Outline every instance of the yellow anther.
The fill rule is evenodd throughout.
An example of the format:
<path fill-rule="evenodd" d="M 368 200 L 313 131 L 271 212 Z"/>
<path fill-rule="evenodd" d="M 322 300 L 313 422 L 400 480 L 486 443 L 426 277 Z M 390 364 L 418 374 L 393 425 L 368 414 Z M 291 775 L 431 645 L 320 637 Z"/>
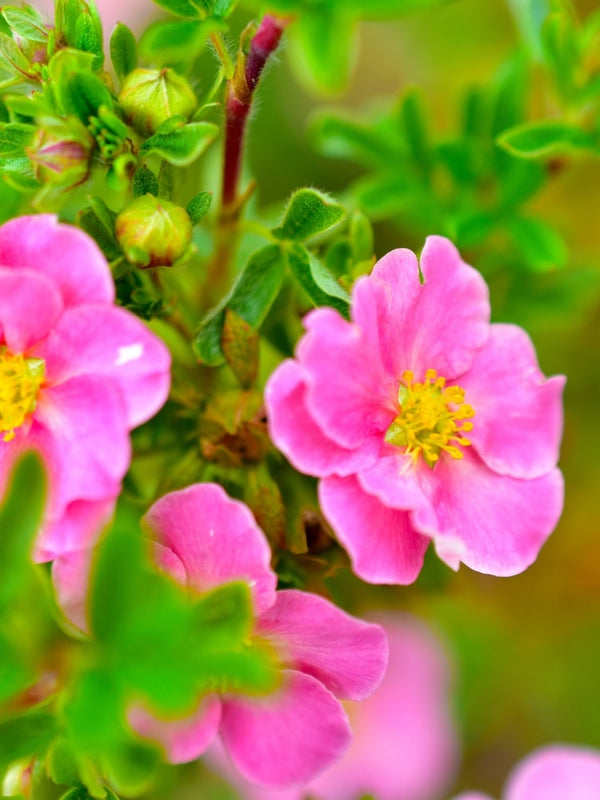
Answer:
<path fill-rule="evenodd" d="M 430 468 L 436 464 L 442 451 L 448 453 L 452 458 L 459 459 L 463 458 L 463 451 L 456 446 L 466 447 L 472 443 L 463 434 L 473 430 L 473 423 L 461 421 L 474 417 L 475 412 L 471 405 L 464 403 L 465 391 L 459 386 L 445 387 L 446 379 L 438 376 L 435 370 L 427 369 L 423 383 L 414 382 L 414 373 L 408 370 L 403 373 L 397 396 L 399 412 L 386 432 L 385 439 L 388 443 L 403 448 L 416 462 L 420 454 Z"/>
<path fill-rule="evenodd" d="M 8 442 L 14 438 L 16 430 L 24 423 L 27 416 L 35 410 L 39 391 L 45 376 L 45 365 L 43 360 L 31 358 L 27 359 L 23 355 L 10 353 L 5 345 L 0 345 L 0 436 L 4 442 Z"/>

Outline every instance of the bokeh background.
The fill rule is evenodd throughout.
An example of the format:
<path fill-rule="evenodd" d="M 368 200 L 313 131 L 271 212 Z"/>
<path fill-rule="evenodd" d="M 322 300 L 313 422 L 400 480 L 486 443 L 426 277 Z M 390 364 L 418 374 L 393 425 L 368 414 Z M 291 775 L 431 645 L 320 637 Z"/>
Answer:
<path fill-rule="evenodd" d="M 600 747 L 600 410 L 600 157 L 575 154 L 553 165 L 547 180 L 527 203 L 527 209 L 555 226 L 567 245 L 565 265 L 528 271 L 516 268 L 513 257 L 488 259 L 484 246 L 463 249 L 463 258 L 482 270 L 490 284 L 494 320 L 519 323 L 529 331 L 536 345 L 542 370 L 547 374 L 566 373 L 565 430 L 561 461 L 567 487 L 564 517 L 535 562 L 523 575 L 503 579 L 477 574 L 464 567 L 455 575 L 432 556 L 414 587 L 368 587 L 345 571 L 338 572 L 328 587 L 335 599 L 352 613 L 384 608 L 408 609 L 427 621 L 444 641 L 454 667 L 454 704 L 463 757 L 454 791 L 475 788 L 499 797 L 507 774 L 520 758 L 543 743 L 561 742 Z M 263 80 L 249 135 L 249 172 L 257 179 L 260 205 L 278 204 L 298 186 L 312 185 L 341 197 L 364 170 L 351 162 L 320 155 L 311 142 L 311 120 L 322 108 L 360 111 L 393 101 L 413 85 L 420 88 L 432 132 L 440 139 L 456 130 L 465 93 L 470 87 L 489 84 L 501 66 L 522 44 L 515 13 L 521 0 L 456 0 L 442 6 L 413 13 L 398 21 L 361 23 L 354 70 L 346 90 L 333 96 L 318 96 L 293 71 L 285 46 Z M 395 247 L 422 248 L 423 235 L 401 216 L 375 223 L 375 246 L 378 256 Z M 557 116 L 560 111 L 541 67 L 533 69 L 533 83 L 527 101 L 531 118 Z M 208 778 L 201 764 L 184 769 L 182 785 L 169 797 L 224 797 L 222 787 Z M 98 0 L 108 28 L 116 18 L 135 26 L 137 18 L 161 15 L 148 0 L 145 9 Z M 574 5 L 581 20 L 599 8 L 595 0 L 579 0 Z M 240 11 L 239 26 L 249 17 Z"/>

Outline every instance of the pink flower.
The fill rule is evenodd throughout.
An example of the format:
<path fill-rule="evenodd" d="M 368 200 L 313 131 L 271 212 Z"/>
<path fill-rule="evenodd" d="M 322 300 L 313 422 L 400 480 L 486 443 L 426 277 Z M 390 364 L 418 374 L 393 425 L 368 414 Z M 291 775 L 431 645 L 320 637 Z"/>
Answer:
<path fill-rule="evenodd" d="M 234 785 L 245 800 L 301 800 L 306 796 L 317 797 L 321 800 L 354 800 L 365 795 L 373 796 L 380 800 L 431 800 L 442 795 L 454 775 L 457 762 L 457 739 L 449 707 L 449 667 L 443 649 L 430 632 L 417 620 L 401 613 L 379 618 L 388 635 L 390 647 L 388 668 L 380 687 L 362 704 L 346 704 L 353 733 L 352 744 L 341 759 L 302 789 L 283 792 L 269 791 L 253 787 L 232 775 L 222 752 L 212 747 L 207 756 Z"/>
<path fill-rule="evenodd" d="M 307 333 L 299 343 L 296 360 L 285 360 L 270 378 L 265 392 L 272 439 L 298 470 L 320 477 L 319 496 L 323 511 L 351 558 L 357 576 L 374 583 L 411 583 L 418 575 L 430 539 L 441 559 L 455 569 L 462 563 L 478 571 L 498 575 L 515 575 L 532 563 L 559 519 L 563 501 L 563 480 L 556 466 L 562 427 L 561 395 L 564 377 L 545 380 L 537 365 L 534 349 L 525 331 L 513 325 L 489 323 L 488 290 L 480 274 L 464 263 L 450 241 L 439 237 L 428 238 L 419 264 L 410 250 L 393 250 L 376 264 L 371 276 L 360 279 L 354 286 L 351 323 L 330 308 L 318 308 L 305 318 Z"/>
<path fill-rule="evenodd" d="M 130 460 L 129 430 L 150 418 L 163 404 L 168 394 L 170 357 L 165 346 L 133 314 L 114 306 L 114 287 L 109 266 L 94 242 L 79 229 L 58 223 L 52 214 L 17 218 L 0 227 L 0 494 L 14 460 L 23 451 L 33 447 L 40 451 L 49 475 L 49 492 L 45 520 L 36 543 L 35 560 L 51 560 L 60 554 L 89 547 L 110 515 Z"/>
<path fill-rule="evenodd" d="M 189 762 L 202 754 L 218 734 L 238 771 L 250 781 L 279 789 L 304 784 L 342 755 L 351 738 L 347 717 L 338 699 L 364 700 L 381 681 L 387 661 L 387 641 L 382 627 L 349 616 L 322 597 L 295 590 L 275 591 L 276 577 L 269 565 L 271 555 L 266 538 L 243 503 L 230 499 L 218 484 L 199 484 L 165 496 L 152 506 L 143 521 L 148 533 L 156 542 L 155 552 L 158 565 L 189 590 L 202 593 L 234 580 L 246 580 L 251 588 L 256 620 L 254 634 L 273 643 L 281 662 L 281 687 L 265 697 L 248 697 L 232 694 L 199 697 L 196 712 L 186 719 L 166 720 L 138 705 L 130 710 L 129 722 L 139 734 L 162 743 L 168 760 L 174 763 Z M 83 628 L 85 624 L 86 554 L 75 554 L 56 560 L 53 573 L 59 602 L 69 617 Z"/>
<path fill-rule="evenodd" d="M 552 745 L 540 749 L 527 756 L 510 774 L 503 796 L 503 800 L 600 800 L 600 751 L 586 748 L 562 745 Z M 491 800 L 490 796 L 477 793 L 464 793 L 453 800 Z"/>

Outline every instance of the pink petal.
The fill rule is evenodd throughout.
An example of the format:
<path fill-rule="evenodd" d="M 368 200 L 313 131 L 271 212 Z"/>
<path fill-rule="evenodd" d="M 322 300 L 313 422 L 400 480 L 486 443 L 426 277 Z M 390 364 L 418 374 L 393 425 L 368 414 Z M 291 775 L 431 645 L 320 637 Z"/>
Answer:
<path fill-rule="evenodd" d="M 300 343 L 298 357 L 305 370 L 307 390 L 305 401 L 311 417 L 336 443 L 345 448 L 357 448 L 374 435 L 378 446 L 397 412 L 394 405 L 397 392 L 397 380 L 384 370 L 378 351 L 371 348 L 357 325 L 345 321 L 332 308 L 319 308 L 304 318 L 308 333 Z"/>
<path fill-rule="evenodd" d="M 249 698 L 228 697 L 223 703 L 223 715 L 220 732 L 224 744 L 237 769 L 249 780 L 270 787 L 283 789 L 306 783 L 342 755 L 349 743 L 351 735 L 346 715 L 336 698 L 315 678 L 300 672 L 284 670 L 282 674 L 284 684 L 279 690 L 265 697 Z"/>
<path fill-rule="evenodd" d="M 424 624 L 407 615 L 390 613 L 378 618 L 388 634 L 390 649 L 389 665 L 381 685 L 365 702 L 347 705 L 353 733 L 352 743 L 343 758 L 311 783 L 308 789 L 310 795 L 326 800 L 353 800 L 364 795 L 374 796 L 379 800 L 427 800 L 443 796 L 456 771 L 458 756 L 458 741 L 451 711 L 450 694 L 450 671 L 447 656 L 440 644 Z"/>
<path fill-rule="evenodd" d="M 103 500 L 118 495 L 121 481 L 127 470 L 130 459 L 130 444 L 122 398 L 113 386 L 99 377 L 81 376 L 70 380 L 59 386 L 45 388 L 40 395 L 34 419 L 49 435 L 52 445 L 47 457 L 50 462 L 51 483 L 54 479 L 55 507 L 74 500 Z M 50 514 L 56 514 L 56 508 Z"/>
<path fill-rule="evenodd" d="M 319 496 L 322 509 L 342 545 L 346 548 L 351 558 L 354 572 L 365 581 L 372 583 L 410 584 L 415 580 L 421 569 L 429 540 L 415 531 L 411 524 L 408 512 L 388 508 L 376 498 L 363 490 L 356 476 L 343 478 L 332 476 L 321 480 L 319 487 Z"/>
<path fill-rule="evenodd" d="M 53 282 L 44 276 L 31 270 L 23 270 L 17 271 L 0 267 L 0 342 L 4 342 L 13 354 L 22 354 L 34 344 L 46 336 L 59 317 L 63 309 L 62 298 Z"/>
<path fill-rule="evenodd" d="M 466 399 L 475 409 L 474 427 L 468 436 L 484 461 L 493 471 L 519 478 L 535 478 L 548 472 L 557 464 L 563 423 L 561 396 L 566 378 L 559 376 L 546 380 L 539 369 L 534 348 L 527 333 L 517 326 L 496 324 L 491 326 L 490 337 L 484 348 L 477 354 L 470 369 L 458 382 L 466 392 Z"/>
<path fill-rule="evenodd" d="M 423 468 L 420 472 L 421 483 L 435 511 L 422 508 L 412 513 L 413 522 L 418 530 L 433 538 L 438 555 L 452 567 L 457 568 L 459 560 L 476 571 L 499 576 L 508 576 L 520 573 L 535 560 L 541 547 L 556 526 L 563 507 L 563 478 L 556 468 L 540 478 L 525 480 L 500 475 L 492 471 L 467 447 L 463 459 L 441 458 L 434 470 Z"/>
<path fill-rule="evenodd" d="M 372 466 L 356 475 L 361 487 L 369 494 L 375 497 L 388 507 L 404 511 L 415 510 L 424 506 L 428 506 L 429 502 L 422 490 L 418 480 L 414 462 L 412 456 L 407 456 L 395 448 L 390 447 L 390 454 L 382 457 Z"/>
<path fill-rule="evenodd" d="M 270 567 L 270 549 L 267 541 L 247 506 L 230 498 L 219 485 L 207 483 L 193 485 L 183 490 L 171 493 L 158 500 L 150 509 L 144 518 L 145 524 L 164 547 L 169 547 L 186 568 L 188 585 L 200 592 L 205 592 L 231 581 L 244 580 L 251 586 L 256 609 L 260 611 L 270 607 L 275 600 L 276 577 Z"/>
<path fill-rule="evenodd" d="M 89 633 L 89 626 L 87 616 L 87 600 L 89 576 L 94 552 L 93 547 L 88 549 L 64 554 L 57 557 L 52 563 L 52 579 L 56 595 L 57 603 L 66 618 L 82 631 Z"/>
<path fill-rule="evenodd" d="M 372 350 L 380 353 L 387 371 L 399 381 L 405 370 L 412 370 L 419 381 L 427 369 L 436 369 L 441 376 L 451 379 L 468 369 L 476 353 L 486 342 L 489 329 L 489 304 L 487 287 L 481 275 L 462 261 L 455 247 L 446 239 L 433 235 L 427 239 L 420 262 L 425 284 L 420 283 L 416 257 L 409 250 L 394 250 L 383 257 L 375 266 L 371 276 L 360 279 L 355 286 L 353 296 L 353 318 L 371 342 Z"/>
<path fill-rule="evenodd" d="M 162 341 L 148 330 L 134 315 L 122 309 L 109 306 L 85 305 L 67 311 L 46 342 L 35 353 L 46 361 L 47 377 L 50 383 L 62 383 L 73 377 L 87 374 L 104 377 L 119 388 L 127 408 L 128 428 L 135 427 L 150 418 L 164 403 L 168 395 L 170 380 L 170 355 Z"/>
<path fill-rule="evenodd" d="M 316 476 L 325 476 L 333 473 L 344 475 L 350 474 L 376 460 L 380 445 L 373 437 L 369 438 L 362 447 L 352 450 L 344 448 L 333 442 L 311 417 L 306 404 L 306 372 L 297 361 L 287 360 L 282 363 L 271 376 L 266 386 L 265 395 L 270 435 L 275 444 L 298 470 Z"/>
<path fill-rule="evenodd" d="M 183 719 L 163 719 L 151 713 L 140 705 L 130 706 L 127 715 L 129 724 L 134 731 L 144 738 L 160 743 L 164 749 L 167 760 L 175 765 L 195 760 L 206 750 L 216 736 L 221 718 L 221 702 L 215 694 L 204 697 L 193 714 Z"/>
<path fill-rule="evenodd" d="M 69 554 L 82 549 L 91 547 L 96 544 L 101 534 L 110 521 L 114 511 L 116 500 L 116 496 L 98 501 L 77 500 L 68 504 L 56 518 L 50 519 L 45 522 L 37 537 L 34 555 L 34 561 L 40 563 L 53 560 L 64 554 Z"/>
<path fill-rule="evenodd" d="M 350 616 L 322 597 L 301 591 L 287 590 L 277 592 L 276 603 L 259 618 L 256 634 L 275 640 L 286 664 L 292 668 L 313 676 L 339 698 L 361 700 L 368 696 L 381 681 L 387 664 L 387 643 L 385 633 L 381 627 Z"/>
<path fill-rule="evenodd" d="M 453 800 L 494 800 L 488 795 L 476 792 L 466 792 L 454 797 Z"/>
<path fill-rule="evenodd" d="M 94 241 L 87 234 L 73 226 L 59 223 L 54 215 L 43 214 L 14 218 L 0 227 L 0 267 L 31 269 L 50 278 L 60 291 L 65 307 L 91 303 L 107 304 L 114 302 L 114 286 L 108 263 Z"/>
<path fill-rule="evenodd" d="M 600 800 L 600 751 L 581 747 L 554 745 L 536 751 L 523 760 L 512 773 L 507 785 L 505 795 L 506 800 Z"/>

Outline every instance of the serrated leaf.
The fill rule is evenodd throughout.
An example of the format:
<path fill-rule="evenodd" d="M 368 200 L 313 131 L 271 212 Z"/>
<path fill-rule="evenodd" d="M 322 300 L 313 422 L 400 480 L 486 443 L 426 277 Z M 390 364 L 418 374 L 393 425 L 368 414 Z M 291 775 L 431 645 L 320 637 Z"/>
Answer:
<path fill-rule="evenodd" d="M 175 166 L 187 166 L 197 159 L 210 145 L 218 135 L 219 129 L 216 124 L 204 122 L 198 122 L 185 125 L 179 123 L 178 127 L 167 133 L 157 132 L 145 141 L 140 150 L 140 155 L 154 153 Z"/>
<path fill-rule="evenodd" d="M 136 198 L 148 193 L 158 197 L 159 189 L 158 180 L 156 176 L 146 165 L 143 165 L 135 171 L 132 181 L 132 194 Z"/>
<path fill-rule="evenodd" d="M 122 80 L 132 71 L 137 67 L 137 42 L 135 36 L 127 26 L 122 23 L 117 24 L 111 35 L 110 42 L 110 54 L 112 63 L 118 78 Z"/>
<path fill-rule="evenodd" d="M 186 210 L 193 224 L 200 222 L 209 211 L 213 197 L 212 192 L 200 192 L 187 205 Z"/>
<path fill-rule="evenodd" d="M 581 129 L 559 121 L 541 121 L 527 123 L 511 128 L 500 135 L 497 140 L 499 145 L 514 155 L 523 158 L 537 158 L 571 152 L 575 149 L 593 149 L 595 144 L 592 136 Z"/>
<path fill-rule="evenodd" d="M 55 717 L 44 711 L 32 711 L 10 719 L 0 723 L 0 771 L 8 768 L 14 761 L 44 754 L 55 735 L 57 727 Z"/>
<path fill-rule="evenodd" d="M 346 317 L 348 318 L 350 298 L 348 294 L 337 282 L 333 276 L 318 259 L 301 245 L 295 244 L 285 251 L 292 272 L 302 287 L 316 306 L 329 305 L 335 308 Z"/>
<path fill-rule="evenodd" d="M 221 340 L 221 347 L 226 360 L 236 377 L 244 388 L 251 386 L 255 381 L 258 373 L 259 345 L 259 335 L 255 329 L 232 309 L 226 308 Z"/>
<path fill-rule="evenodd" d="M 30 6 L 17 7 L 13 6 L 2 6 L 2 14 L 10 29 L 26 40 L 38 42 L 46 42 L 48 38 L 48 30 L 45 28 L 43 19 L 36 9 Z"/>
<path fill-rule="evenodd" d="M 278 245 L 269 245 L 253 255 L 237 279 L 229 295 L 204 318 L 194 339 L 194 349 L 201 362 L 214 366 L 222 364 L 225 360 L 221 345 L 221 339 L 225 317 L 225 309 L 230 308 L 255 329 L 259 328 L 280 290 L 285 272 L 285 258 Z"/>
<path fill-rule="evenodd" d="M 303 241 L 332 227 L 341 220 L 345 213 L 344 208 L 325 195 L 313 189 L 300 189 L 293 194 L 287 206 L 282 224 L 273 230 L 273 235 L 282 240 Z"/>

